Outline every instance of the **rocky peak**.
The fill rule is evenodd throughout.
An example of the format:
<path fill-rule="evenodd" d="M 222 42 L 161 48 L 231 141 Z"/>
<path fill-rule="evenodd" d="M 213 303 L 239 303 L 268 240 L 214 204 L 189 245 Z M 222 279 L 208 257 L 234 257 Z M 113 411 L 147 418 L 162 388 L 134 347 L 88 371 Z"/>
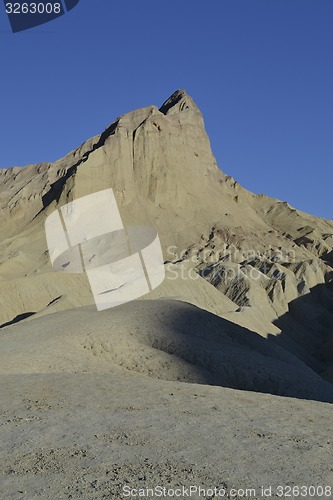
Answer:
<path fill-rule="evenodd" d="M 186 110 L 192 110 L 199 111 L 199 109 L 191 97 L 187 94 L 185 90 L 179 89 L 172 94 L 163 104 L 160 109 L 161 112 L 166 115 L 174 114 L 182 112 Z"/>

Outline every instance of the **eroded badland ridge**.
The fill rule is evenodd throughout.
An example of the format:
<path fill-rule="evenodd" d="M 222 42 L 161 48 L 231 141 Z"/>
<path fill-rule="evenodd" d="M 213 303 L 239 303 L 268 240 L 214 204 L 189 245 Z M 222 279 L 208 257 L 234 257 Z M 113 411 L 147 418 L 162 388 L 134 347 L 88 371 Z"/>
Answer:
<path fill-rule="evenodd" d="M 0 170 L 0 347 L 1 435 L 0 497 L 8 499 L 67 498 L 124 498 L 124 484 L 131 488 L 174 487 L 196 485 L 208 488 L 215 485 L 229 493 L 234 488 L 252 488 L 251 499 L 277 498 L 278 485 L 311 485 L 326 487 L 333 483 L 331 404 L 333 400 L 333 222 L 302 213 L 284 202 L 248 192 L 217 167 L 198 107 L 184 91 L 176 91 L 159 109 L 152 105 L 121 116 L 103 132 L 56 162 Z M 112 187 L 124 224 L 152 226 L 158 231 L 164 252 L 166 280 L 143 299 L 97 313 L 86 275 L 52 272 L 43 224 L 51 213 L 72 200 Z M 272 487 L 271 494 L 263 494 L 262 485 Z"/>
<path fill-rule="evenodd" d="M 20 323 L 26 318 L 33 319 L 55 312 L 94 303 L 84 274 L 53 273 L 48 255 L 44 227 L 45 218 L 59 207 L 75 199 L 109 187 L 113 188 L 124 223 L 154 226 L 160 235 L 166 264 L 167 278 L 161 286 L 145 298 L 152 299 L 167 297 L 191 303 L 214 314 L 208 321 L 214 321 L 223 338 L 236 328 L 246 358 L 249 347 L 242 344 L 260 341 L 255 350 L 268 348 L 274 362 L 271 367 L 285 362 L 293 372 L 287 377 L 281 365 L 274 376 L 278 381 L 267 383 L 267 372 L 248 383 L 229 380 L 207 362 L 203 369 L 213 373 L 208 378 L 210 383 L 267 392 L 333 401 L 333 387 L 324 380 L 333 381 L 332 330 L 333 222 L 317 218 L 294 209 L 287 203 L 261 195 L 251 194 L 219 169 L 212 153 L 200 111 L 190 96 L 181 90 L 174 93 L 160 108 L 150 106 L 122 115 L 100 135 L 89 140 L 57 162 L 0 170 L 1 232 L 0 256 L 1 299 L 0 322 L 3 327 L 17 323 L 23 330 L 30 328 L 29 323 Z M 180 353 L 181 362 L 193 364 L 193 354 Z M 308 384 L 295 380 L 295 368 L 303 379 L 309 377 Z M 203 322 L 199 335 L 207 343 L 207 333 Z M 149 367 L 143 366 L 137 370 L 149 373 Z M 180 305 L 176 302 L 173 308 L 175 316 Z"/>

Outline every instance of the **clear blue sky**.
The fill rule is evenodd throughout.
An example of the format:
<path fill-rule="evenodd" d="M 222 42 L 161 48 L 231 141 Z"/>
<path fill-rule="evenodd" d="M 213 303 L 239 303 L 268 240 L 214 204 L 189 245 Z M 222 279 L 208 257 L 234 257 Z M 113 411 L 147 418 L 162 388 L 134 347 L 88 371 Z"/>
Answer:
<path fill-rule="evenodd" d="M 176 88 L 185 88 L 202 110 L 214 153 L 221 168 L 253 192 L 267 194 L 289 202 L 297 208 L 322 217 L 333 218 L 332 190 L 333 186 L 333 0 L 327 0 L 188 0 L 80 0 L 80 4 L 65 16 L 32 30 L 12 35 L 2 1 L 0 11 L 1 106 L 0 111 L 0 167 L 56 160 L 90 137 L 99 133 L 119 115 L 136 108 L 151 104 L 160 105 Z"/>

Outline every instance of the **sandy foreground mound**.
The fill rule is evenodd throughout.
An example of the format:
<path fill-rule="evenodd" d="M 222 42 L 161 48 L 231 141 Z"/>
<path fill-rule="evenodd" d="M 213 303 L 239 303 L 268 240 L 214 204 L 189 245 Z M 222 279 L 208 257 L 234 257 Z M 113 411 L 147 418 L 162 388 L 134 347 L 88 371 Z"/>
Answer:
<path fill-rule="evenodd" d="M 267 339 L 192 305 L 172 300 L 138 301 L 99 313 L 91 306 L 52 314 L 1 329 L 0 337 L 1 450 L 0 463 L 0 497 L 8 499 L 136 498 L 128 496 L 130 489 L 164 487 L 168 490 L 201 486 L 206 492 L 192 492 L 192 498 L 212 498 L 210 489 L 217 487 L 228 498 L 279 498 L 279 485 L 320 486 L 332 484 L 332 409 L 330 404 L 258 393 L 268 392 L 333 402 L 332 387 L 294 356 Z M 273 488 L 263 493 L 261 486 Z M 203 384 L 218 384 L 225 387 L 214 387 Z"/>
<path fill-rule="evenodd" d="M 333 386 L 322 378 L 292 354 L 274 343 L 242 327 L 192 305 L 168 299 L 137 301 L 99 313 L 91 306 L 48 315 L 22 324 L 3 328 L 0 333 L 0 374 L 67 372 L 103 373 L 131 371 L 159 379 L 207 384 L 301 398 L 333 402 Z"/>

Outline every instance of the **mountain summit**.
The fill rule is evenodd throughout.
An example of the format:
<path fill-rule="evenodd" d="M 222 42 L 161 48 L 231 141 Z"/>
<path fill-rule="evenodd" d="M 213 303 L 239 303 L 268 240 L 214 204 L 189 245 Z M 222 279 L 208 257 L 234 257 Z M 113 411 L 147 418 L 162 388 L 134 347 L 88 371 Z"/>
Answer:
<path fill-rule="evenodd" d="M 187 94 L 185 90 L 179 89 L 172 94 L 163 104 L 160 109 L 161 112 L 166 115 L 169 114 L 176 114 L 183 111 L 189 110 L 196 111 L 200 113 L 199 109 L 191 97 Z"/>

